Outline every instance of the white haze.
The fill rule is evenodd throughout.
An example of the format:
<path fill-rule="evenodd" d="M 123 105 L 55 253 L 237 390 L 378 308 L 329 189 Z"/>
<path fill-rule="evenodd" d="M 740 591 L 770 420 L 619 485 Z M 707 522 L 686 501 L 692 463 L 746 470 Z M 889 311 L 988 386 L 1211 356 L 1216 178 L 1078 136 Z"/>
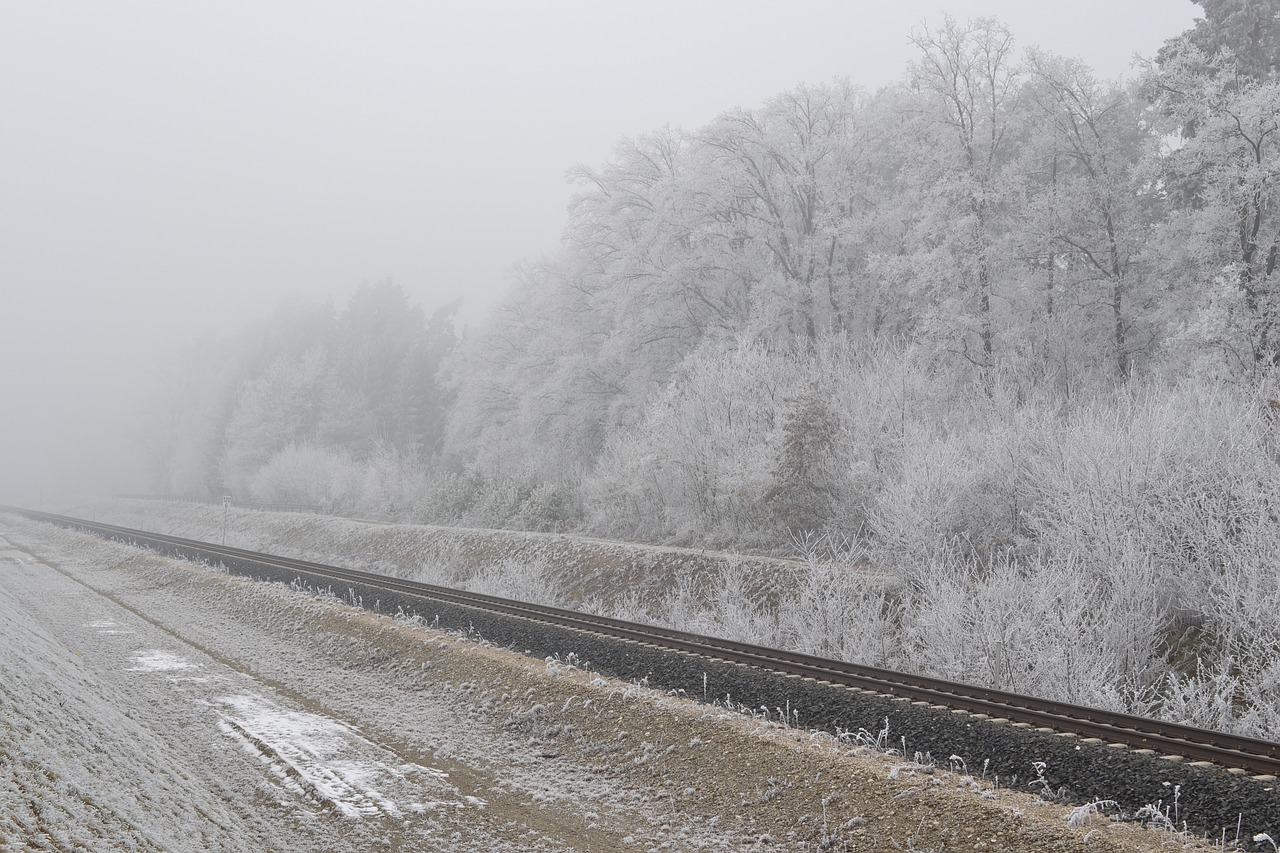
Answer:
<path fill-rule="evenodd" d="M 127 2 L 7 3 L 0 15 L 0 359 L 4 409 L 0 424 L 0 499 L 29 500 L 68 490 L 141 490 L 146 488 L 130 438 L 148 379 L 176 348 L 209 332 L 227 333 L 269 312 L 288 295 L 341 304 L 362 281 L 391 276 L 428 309 L 464 296 L 463 319 L 475 323 L 501 291 L 511 264 L 555 249 L 571 189 L 562 178 L 567 167 L 604 162 L 618 139 L 670 124 L 694 129 L 729 107 L 753 105 L 795 84 L 845 76 L 871 90 L 898 79 L 914 52 L 907 40 L 912 27 L 943 17 L 936 2 L 735 2 L 345 3 L 305 2 L 178 4 Z M 1105 77 L 1125 75 L 1135 50 L 1148 56 L 1201 12 L 1186 0 L 1092 0 L 1046 7 L 1010 0 L 945 4 L 957 19 L 994 14 L 1011 27 L 1021 43 L 1081 57 Z"/>

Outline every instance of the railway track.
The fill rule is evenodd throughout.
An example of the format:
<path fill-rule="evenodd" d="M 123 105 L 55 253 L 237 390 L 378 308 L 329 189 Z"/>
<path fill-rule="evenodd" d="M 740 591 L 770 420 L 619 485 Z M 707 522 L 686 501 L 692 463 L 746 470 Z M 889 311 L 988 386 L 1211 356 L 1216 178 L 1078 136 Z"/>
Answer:
<path fill-rule="evenodd" d="M 977 716 L 984 719 L 1077 736 L 1095 743 L 1116 744 L 1176 759 L 1210 763 L 1270 781 L 1280 774 L 1280 744 L 1203 729 L 964 684 L 763 647 L 675 630 L 414 582 L 386 576 L 12 507 L 0 507 L 4 511 L 130 543 L 182 558 L 219 563 L 235 571 L 280 579 L 292 576 L 306 583 L 384 591 L 392 602 L 433 601 L 536 622 L 810 680 Z"/>

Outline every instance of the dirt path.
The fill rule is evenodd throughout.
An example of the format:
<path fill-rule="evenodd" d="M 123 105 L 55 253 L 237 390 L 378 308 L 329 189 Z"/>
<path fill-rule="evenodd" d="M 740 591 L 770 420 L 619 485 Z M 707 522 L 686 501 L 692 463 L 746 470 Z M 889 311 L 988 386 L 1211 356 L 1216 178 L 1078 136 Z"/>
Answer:
<path fill-rule="evenodd" d="M 912 763 L 595 676 L 570 661 L 540 661 L 266 584 L 256 583 L 8 516 L 0 518 L 0 850 L 441 850 L 445 851 L 640 850 L 1161 850 L 1185 846 L 1185 839 L 1095 820 L 1079 829 L 1066 828 L 1067 808 L 953 773 Z"/>

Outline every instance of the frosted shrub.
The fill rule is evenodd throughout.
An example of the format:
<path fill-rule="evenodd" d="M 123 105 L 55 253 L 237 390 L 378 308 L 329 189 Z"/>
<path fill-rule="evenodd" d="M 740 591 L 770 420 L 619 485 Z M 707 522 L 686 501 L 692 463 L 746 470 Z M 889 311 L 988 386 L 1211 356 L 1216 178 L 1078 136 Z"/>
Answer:
<path fill-rule="evenodd" d="M 512 557 L 490 563 L 479 570 L 466 584 L 466 590 L 533 603 L 557 606 L 566 606 L 566 598 L 552 566 L 545 557 L 516 558 Z"/>
<path fill-rule="evenodd" d="M 432 482 L 414 510 L 423 523 L 444 525 L 458 522 L 475 500 L 476 482 L 471 475 L 452 472 L 444 472 Z"/>
<path fill-rule="evenodd" d="M 930 443 L 919 451 L 904 453 L 898 480 L 887 485 L 875 501 L 873 519 L 874 540 L 882 561 L 887 564 L 912 565 L 938 557 L 954 545 L 957 539 L 969 540 L 975 530 L 982 526 L 971 516 L 975 509 L 982 511 L 986 506 L 981 493 L 981 474 L 975 461 L 958 442 L 939 441 Z"/>
<path fill-rule="evenodd" d="M 253 500 L 263 503 L 299 503 L 320 505 L 326 512 L 390 520 L 408 520 L 412 515 L 412 508 L 421 502 L 430 479 L 425 464 L 410 454 L 403 454 L 388 448 L 378 448 L 368 458 L 358 459 L 345 452 L 311 445 L 291 445 L 275 455 L 253 478 L 249 494 Z"/>
<path fill-rule="evenodd" d="M 466 549 L 457 537 L 433 536 L 424 542 L 419 552 L 417 570 L 407 575 L 408 579 L 423 583 L 455 587 L 461 587 L 473 573 Z"/>
<path fill-rule="evenodd" d="M 1280 562 L 1280 538 L 1273 532 L 1268 535 L 1258 527 L 1235 537 L 1232 559 L 1208 579 L 1208 591 L 1202 606 L 1204 621 L 1198 633 L 1196 647 L 1200 654 L 1194 664 L 1170 675 L 1165 688 L 1164 715 L 1172 719 L 1199 720 L 1201 724 L 1268 739 L 1280 738 L 1280 662 L 1274 651 L 1280 647 L 1280 579 L 1275 568 Z"/>
<path fill-rule="evenodd" d="M 1274 686 L 1280 678 L 1274 655 L 1280 639 L 1274 616 L 1280 609 L 1275 570 L 1280 549 L 1280 470 L 1274 460 L 1274 430 L 1260 401 L 1251 394 L 1197 381 L 1173 386 L 1138 386 L 1132 393 L 1094 402 L 1065 420 L 1032 468 L 1039 491 L 1029 524 L 1055 559 L 1072 561 L 1080 577 L 1095 579 L 1114 600 L 1132 600 L 1150 611 L 1159 624 L 1161 643 L 1167 647 L 1166 673 L 1159 685 L 1161 715 L 1199 725 L 1269 736 L 1280 733 L 1280 706 Z M 1150 628 L 1132 625 L 1139 610 L 1118 611 L 1102 639 L 1109 648 L 1132 647 Z"/>
<path fill-rule="evenodd" d="M 488 528 L 510 528 L 548 531 L 561 530 L 576 519 L 576 509 L 570 488 L 559 482 L 540 482 L 531 475 L 490 475 L 473 466 L 463 473 L 445 473 L 425 487 L 416 507 L 417 517 L 428 523 Z"/>
<path fill-rule="evenodd" d="M 707 588 L 711 580 L 704 574 L 681 574 L 676 577 L 673 586 L 668 589 L 655 607 L 652 615 L 655 623 L 697 633 L 720 635 L 720 629 L 713 617 L 707 602 Z"/>
<path fill-rule="evenodd" d="M 831 531 L 854 540 L 874 532 L 874 518 L 877 502 L 883 491 L 900 477 L 904 449 L 910 437 L 916 436 L 920 425 L 954 409 L 953 390 L 919 363 L 914 350 L 879 347 L 862 354 L 845 346 L 831 346 L 818 352 L 818 372 L 832 409 L 838 414 L 841 429 L 836 454 L 844 476 L 836 485 Z"/>
<path fill-rule="evenodd" d="M 608 598 L 593 594 L 577 603 L 576 609 L 588 614 L 601 615 L 636 623 L 653 624 L 658 621 L 634 588 L 628 588 L 618 595 Z"/>
<path fill-rule="evenodd" d="M 811 556 L 803 569 L 797 572 L 795 588 L 778 606 L 778 629 L 783 643 L 788 647 L 808 654 L 857 662 L 875 666 L 893 666 L 900 663 L 897 624 L 902 615 L 900 599 L 879 584 L 870 584 L 851 561 L 822 560 Z"/>
<path fill-rule="evenodd" d="M 1241 680 L 1226 657 L 1220 657 L 1215 660 L 1198 659 L 1188 673 L 1171 672 L 1161 685 L 1160 717 L 1171 721 L 1211 729 L 1267 737 L 1251 726 L 1243 725 L 1237 717 L 1236 706 L 1240 699 Z"/>
<path fill-rule="evenodd" d="M 466 510 L 460 520 L 464 526 L 487 528 L 503 528 L 518 513 L 531 488 L 513 477 L 498 476 L 481 478 L 473 502 Z"/>
<path fill-rule="evenodd" d="M 631 532 L 655 538 L 710 541 L 752 541 L 761 513 L 759 502 L 769 486 L 785 397 L 805 382 L 807 369 L 795 357 L 768 351 L 764 346 L 744 342 L 733 348 L 705 348 L 692 354 L 671 384 L 648 406 L 644 420 L 633 429 L 617 432 L 606 443 L 594 472 L 583 484 L 589 525 L 602 532 Z"/>
<path fill-rule="evenodd" d="M 770 592 L 751 586 L 748 574 L 731 565 L 721 572 L 678 577 L 675 584 L 652 611 L 640 608 L 634 598 L 623 597 L 611 611 L 622 618 L 633 618 L 643 609 L 642 620 L 704 634 L 875 665 L 899 665 L 896 625 L 902 614 L 896 596 L 878 585 L 869 586 L 850 560 L 810 559 L 809 564 Z"/>
<path fill-rule="evenodd" d="M 360 474 L 359 468 L 346 452 L 304 444 L 288 446 L 273 456 L 254 476 L 249 489 L 249 498 L 260 503 L 294 503 L 318 505 L 328 511 L 348 512 L 357 493 Z"/>
<path fill-rule="evenodd" d="M 748 579 L 749 575 L 739 567 L 731 564 L 721 570 L 709 591 L 708 602 L 711 619 L 722 636 L 766 646 L 777 646 L 781 644 L 778 625 L 779 607 L 768 600 L 761 591 L 753 589 Z"/>
<path fill-rule="evenodd" d="M 863 352 L 838 339 L 821 342 L 812 353 L 744 341 L 732 346 L 707 346 L 690 355 L 672 383 L 648 406 L 642 423 L 611 434 L 593 471 L 583 482 L 587 524 L 596 532 L 633 538 L 782 547 L 796 529 L 829 528 L 854 537 L 863 533 L 872 500 L 893 473 L 907 422 L 924 400 L 939 405 L 936 385 L 906 352 L 886 347 Z"/>
<path fill-rule="evenodd" d="M 1162 702 L 1159 715 L 1166 719 L 1273 741 L 1280 737 L 1280 663 L 1272 658 L 1257 657 L 1247 653 L 1242 658 L 1229 655 L 1214 661 L 1203 661 L 1202 666 L 1189 676 L 1174 672 L 1162 686 Z M 1263 651 L 1255 647 L 1251 652 Z"/>
<path fill-rule="evenodd" d="M 331 513 L 397 521 L 416 519 L 415 508 L 423 503 L 430 489 L 431 475 L 425 463 L 414 455 L 385 447 L 377 448 L 368 457 L 356 458 L 343 451 L 309 445 L 291 445 L 275 455 L 253 478 L 249 494 L 253 500 L 263 503 L 295 503 L 316 504 Z"/>
<path fill-rule="evenodd" d="M 394 520 L 409 520 L 414 507 L 419 504 L 428 488 L 429 474 L 423 462 L 413 454 L 401 453 L 389 447 L 378 447 L 363 464 L 358 501 L 358 513 L 369 517 Z"/>
<path fill-rule="evenodd" d="M 559 483 L 543 482 L 538 484 L 531 490 L 514 515 L 508 521 L 508 525 L 517 529 L 539 531 L 557 531 L 563 529 L 570 524 L 574 516 L 571 493 L 567 487 Z"/>
<path fill-rule="evenodd" d="M 655 467 L 656 452 L 650 434 L 640 430 L 628 430 L 614 434 L 607 442 L 593 474 L 582 484 L 587 524 L 595 532 L 624 539 L 660 541 L 667 537 L 667 513 L 663 492 L 664 473 Z"/>
<path fill-rule="evenodd" d="M 873 503 L 872 524 L 877 562 L 883 565 L 913 566 L 951 554 L 987 559 L 1000 551 L 1025 544 L 1024 516 L 1031 498 L 1025 472 L 1025 460 L 1036 452 L 1042 417 L 1033 409 L 978 404 L 970 412 L 956 412 L 956 423 L 919 421 L 908 426 L 893 475 L 885 484 Z"/>
<path fill-rule="evenodd" d="M 730 567 L 716 575 L 682 576 L 653 611 L 653 618 L 656 623 L 692 632 L 769 646 L 779 646 L 778 609 L 766 603 L 761 595 L 749 587 L 745 573 Z"/>
<path fill-rule="evenodd" d="M 1089 581 L 1070 565 L 1039 558 L 1021 561 L 1000 558 L 987 565 L 955 558 L 932 564 L 904 594 L 901 636 L 903 660 L 917 671 L 1008 690 L 1129 711 L 1142 709 L 1163 671 L 1156 650 L 1162 624 L 1148 597 L 1155 591 L 1123 589 Z"/>
<path fill-rule="evenodd" d="M 1269 439 L 1260 406 L 1246 396 L 1211 387 L 1190 384 L 1172 388 L 1153 385 L 1092 403 L 1065 419 L 1044 443 L 1042 452 L 1029 463 L 1037 495 L 1028 523 L 1041 543 L 1059 553 L 1072 555 L 1086 571 L 1107 575 L 1115 559 L 1137 542 L 1161 572 L 1181 580 L 1189 602 L 1200 600 L 1204 580 L 1229 560 L 1240 534 L 1258 525 L 1279 531 L 1269 509 L 1280 478 L 1268 451 Z"/>

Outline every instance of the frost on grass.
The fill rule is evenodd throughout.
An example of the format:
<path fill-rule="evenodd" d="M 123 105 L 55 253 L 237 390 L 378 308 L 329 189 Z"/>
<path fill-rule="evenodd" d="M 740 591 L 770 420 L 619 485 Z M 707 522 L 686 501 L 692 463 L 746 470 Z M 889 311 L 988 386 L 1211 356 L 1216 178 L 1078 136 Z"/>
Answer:
<path fill-rule="evenodd" d="M 1096 818 L 1100 817 L 1105 818 L 1107 811 L 1118 811 L 1119 807 L 1117 801 L 1106 799 L 1097 799 L 1081 805 L 1071 810 L 1066 817 L 1067 826 L 1071 828 L 1079 828 L 1087 826 Z"/>

